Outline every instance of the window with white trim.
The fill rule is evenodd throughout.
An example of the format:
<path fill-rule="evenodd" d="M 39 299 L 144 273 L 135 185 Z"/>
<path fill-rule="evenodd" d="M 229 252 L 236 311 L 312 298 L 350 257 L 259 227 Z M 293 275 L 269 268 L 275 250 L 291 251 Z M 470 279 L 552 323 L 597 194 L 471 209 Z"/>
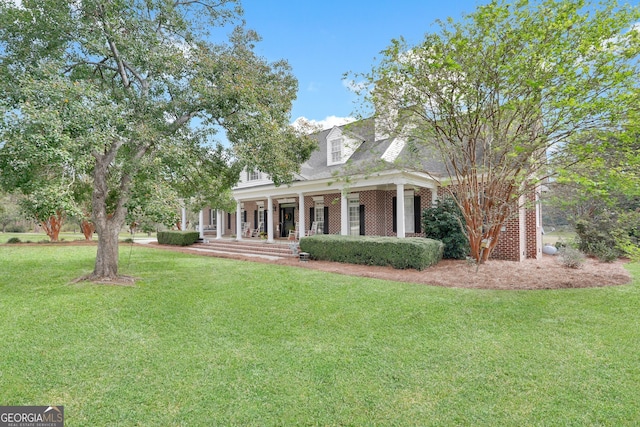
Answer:
<path fill-rule="evenodd" d="M 359 198 L 349 198 L 348 201 L 349 228 L 349 234 L 353 236 L 358 236 L 360 233 L 360 209 Z"/>
<path fill-rule="evenodd" d="M 254 181 L 262 179 L 262 176 L 260 171 L 252 170 L 254 171 L 247 171 L 247 181 Z"/>
<path fill-rule="evenodd" d="M 316 223 L 316 234 L 323 234 L 324 230 L 324 202 L 314 202 L 314 217 L 311 221 Z"/>
<path fill-rule="evenodd" d="M 405 233 L 415 233 L 415 215 L 414 196 L 413 192 L 405 192 L 404 199 L 404 203 Z"/>
<path fill-rule="evenodd" d="M 341 137 L 339 138 L 333 139 L 328 142 L 330 142 L 331 152 L 331 159 L 332 163 L 340 163 L 342 160 L 343 138 Z"/>

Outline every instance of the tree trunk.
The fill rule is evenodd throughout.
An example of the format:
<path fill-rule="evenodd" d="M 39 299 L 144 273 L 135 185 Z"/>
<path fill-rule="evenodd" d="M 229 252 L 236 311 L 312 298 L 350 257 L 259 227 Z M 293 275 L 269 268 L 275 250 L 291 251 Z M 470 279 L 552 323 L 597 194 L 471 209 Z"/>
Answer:
<path fill-rule="evenodd" d="M 43 228 L 46 233 L 52 242 L 59 242 L 59 233 L 64 220 L 64 212 L 59 211 L 54 215 L 53 215 L 44 221 L 40 221 Z"/>
<path fill-rule="evenodd" d="M 107 213 L 107 197 L 109 193 L 109 188 L 107 180 L 110 163 L 114 160 L 119 145 L 114 144 L 105 155 L 95 154 L 96 162 L 94 173 L 94 185 L 92 199 L 93 222 L 98 234 L 98 246 L 94 270 L 89 279 L 96 281 L 105 280 L 114 280 L 118 278 L 118 237 L 120 229 L 125 224 L 126 211 L 125 204 L 127 200 L 128 185 L 130 181 L 129 175 L 124 174 L 121 179 L 120 190 L 120 196 L 117 202 L 113 213 Z"/>
<path fill-rule="evenodd" d="M 92 279 L 108 279 L 112 280 L 117 278 L 118 274 L 118 260 L 119 252 L 118 241 L 120 226 L 112 217 L 105 222 L 105 227 L 98 230 L 98 245 L 95 265 L 94 270 L 92 275 Z"/>
<path fill-rule="evenodd" d="M 95 228 L 94 224 L 87 220 L 86 219 L 82 219 L 80 223 L 80 227 L 82 232 L 85 237 L 86 240 L 91 240 L 94 232 L 95 232 Z"/>

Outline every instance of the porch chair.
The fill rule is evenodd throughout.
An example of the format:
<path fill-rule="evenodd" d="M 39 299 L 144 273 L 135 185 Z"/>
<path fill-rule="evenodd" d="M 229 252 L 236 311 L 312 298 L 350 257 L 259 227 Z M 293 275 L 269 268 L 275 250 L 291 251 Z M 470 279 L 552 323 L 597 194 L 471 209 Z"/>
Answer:
<path fill-rule="evenodd" d="M 251 232 L 250 225 L 248 222 L 242 222 L 242 236 L 246 237 L 250 237 Z"/>
<path fill-rule="evenodd" d="M 257 227 L 258 228 L 252 229 L 250 238 L 251 237 L 258 237 L 261 231 L 263 231 L 263 222 L 259 222 Z"/>
<path fill-rule="evenodd" d="M 317 234 L 317 230 L 318 226 L 317 222 L 313 222 L 310 229 L 304 234 L 307 236 L 312 236 L 316 234 Z"/>
<path fill-rule="evenodd" d="M 299 224 L 297 221 L 295 224 L 295 228 L 289 231 L 289 234 L 288 239 L 291 240 L 298 240 L 299 238 Z"/>

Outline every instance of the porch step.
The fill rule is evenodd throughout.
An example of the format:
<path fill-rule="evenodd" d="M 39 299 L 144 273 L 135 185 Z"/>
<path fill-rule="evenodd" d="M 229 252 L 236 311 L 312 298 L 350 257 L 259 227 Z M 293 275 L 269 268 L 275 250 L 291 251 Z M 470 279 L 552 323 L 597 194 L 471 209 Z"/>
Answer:
<path fill-rule="evenodd" d="M 296 243 L 291 241 L 268 243 L 266 241 L 248 240 L 243 240 L 239 241 L 227 239 L 209 239 L 205 238 L 204 242 L 193 245 L 190 247 L 208 251 L 212 251 L 249 256 L 254 256 L 277 257 L 283 258 L 288 257 L 297 257 L 298 255 L 294 255 L 292 250 L 289 244 Z"/>

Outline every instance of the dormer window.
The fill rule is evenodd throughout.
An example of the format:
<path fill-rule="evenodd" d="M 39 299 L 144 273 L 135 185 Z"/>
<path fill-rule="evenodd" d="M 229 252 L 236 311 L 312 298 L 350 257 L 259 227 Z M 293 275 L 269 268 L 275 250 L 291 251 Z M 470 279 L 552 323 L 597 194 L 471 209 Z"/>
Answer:
<path fill-rule="evenodd" d="M 343 139 L 344 138 L 341 137 L 330 140 L 331 152 L 331 162 L 334 163 L 339 163 L 343 160 L 342 159 Z"/>
<path fill-rule="evenodd" d="M 362 140 L 354 138 L 354 135 L 345 134 L 342 129 L 338 127 L 334 127 L 326 136 L 326 152 L 327 166 L 331 166 L 343 164 L 347 161 L 362 143 Z"/>
<path fill-rule="evenodd" d="M 254 170 L 252 171 L 247 171 L 247 181 L 254 181 L 262 179 L 261 172 Z"/>

